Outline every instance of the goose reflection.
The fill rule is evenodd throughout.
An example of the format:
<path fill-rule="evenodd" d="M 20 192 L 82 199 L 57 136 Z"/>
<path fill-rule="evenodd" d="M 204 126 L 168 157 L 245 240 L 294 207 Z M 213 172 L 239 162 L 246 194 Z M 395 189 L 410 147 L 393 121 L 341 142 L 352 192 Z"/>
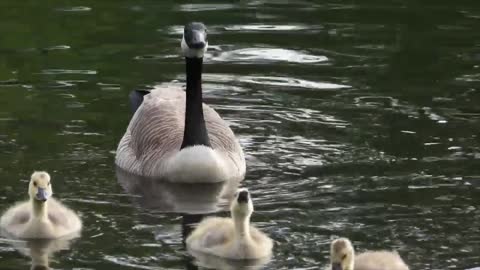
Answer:
<path fill-rule="evenodd" d="M 79 235 L 66 238 L 54 239 L 55 240 L 45 239 L 19 240 L 13 239 L 7 239 L 8 243 L 10 244 L 22 254 L 31 258 L 31 270 L 47 270 L 52 269 L 49 265 L 49 261 L 54 253 L 62 250 L 66 250 L 70 249 L 71 241 Z"/>
<path fill-rule="evenodd" d="M 135 175 L 127 172 L 117 167 L 116 172 L 117 180 L 126 192 L 132 195 L 133 203 L 140 207 L 165 213 L 178 213 L 182 218 L 182 241 L 185 248 L 185 240 L 195 227 L 205 216 L 214 214 L 223 211 L 227 211 L 231 201 L 239 185 L 238 182 L 229 181 L 217 183 L 177 183 Z M 205 254 L 197 253 L 193 253 L 194 258 L 185 257 L 186 269 L 192 270 L 198 269 L 198 267 L 210 269 L 261 269 L 270 259 L 265 257 L 261 260 L 230 260 Z"/>
<path fill-rule="evenodd" d="M 117 180 L 126 192 L 132 195 L 133 201 L 141 207 L 165 213 L 178 213 L 190 215 L 201 215 L 214 213 L 227 208 L 239 183 L 230 181 L 215 183 L 175 183 L 131 174 L 117 167 L 116 170 Z"/>
<path fill-rule="evenodd" d="M 185 245 L 185 240 L 194 228 L 205 216 L 227 209 L 232 198 L 239 183 L 230 181 L 215 183 L 177 183 L 135 175 L 117 167 L 116 172 L 117 178 L 119 183 L 127 193 L 131 194 L 134 202 L 142 208 L 154 210 L 159 212 L 178 213 L 182 215 L 182 241 Z"/>

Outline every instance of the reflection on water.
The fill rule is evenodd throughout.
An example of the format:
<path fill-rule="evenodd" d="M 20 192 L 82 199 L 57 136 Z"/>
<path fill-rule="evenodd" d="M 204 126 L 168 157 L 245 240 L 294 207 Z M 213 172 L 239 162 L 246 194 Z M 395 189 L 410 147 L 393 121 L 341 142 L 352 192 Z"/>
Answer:
<path fill-rule="evenodd" d="M 154 87 L 166 82 L 185 85 L 184 64 L 178 49 L 183 23 L 193 20 L 204 21 L 209 28 L 209 50 L 205 60 L 204 97 L 231 125 L 242 145 L 248 161 L 245 184 L 256 198 L 253 222 L 276 241 L 273 258 L 265 269 L 322 269 L 328 262 L 329 242 L 339 236 L 349 237 L 362 249 L 397 249 L 412 269 L 438 270 L 475 268 L 480 260 L 480 194 L 480 110 L 478 32 L 479 9 L 475 2 L 437 1 L 315 1 L 259 0 L 182 3 L 159 1 L 89 1 L 77 3 L 54 0 L 45 5 L 30 1 L 5 0 L 1 10 L 0 86 L 0 210 L 19 200 L 31 171 L 38 168 L 52 171 L 58 184 L 58 196 L 81 214 L 86 228 L 73 249 L 56 252 L 50 265 L 60 269 L 196 269 L 199 262 L 186 255 L 182 240 L 204 214 L 225 216 L 229 192 L 219 186 L 188 188 L 117 175 L 113 166 L 116 146 L 129 121 L 128 94 L 132 89 Z M 0 241 L 0 262 L 9 270 L 25 269 L 31 266 L 8 242 Z"/>
<path fill-rule="evenodd" d="M 179 6 L 179 10 L 181 11 L 188 12 L 209 11 L 214 11 L 232 9 L 236 7 L 235 5 L 231 4 L 222 4 L 216 3 L 214 4 L 184 4 Z"/>
<path fill-rule="evenodd" d="M 218 83 L 228 84 L 230 83 L 234 84 L 237 82 L 251 84 L 256 84 L 264 86 L 276 86 L 278 90 L 295 88 L 316 89 L 337 89 L 350 88 L 350 86 L 331 83 L 310 81 L 291 77 L 260 76 L 239 76 L 227 74 L 204 74 L 204 81 L 210 81 Z"/>
<path fill-rule="evenodd" d="M 228 209 L 228 205 L 234 194 L 239 183 L 237 182 L 198 184 L 168 182 L 162 179 L 157 179 L 142 177 L 128 173 L 117 167 L 116 172 L 118 181 L 127 193 L 132 194 L 132 199 L 142 207 L 162 212 L 169 212 L 189 214 L 200 214 L 215 213 L 221 210 Z"/>
<path fill-rule="evenodd" d="M 216 54 L 210 58 L 214 61 L 227 62 L 246 62 L 244 63 L 253 62 L 258 64 L 261 63 L 269 63 L 273 61 L 282 61 L 294 63 L 306 63 L 310 64 L 323 62 L 328 61 L 328 58 L 324 56 L 320 56 L 310 55 L 295 51 L 275 48 L 276 49 L 260 48 L 247 48 L 245 49 L 239 49 L 230 51 L 226 51 Z"/>
<path fill-rule="evenodd" d="M 195 259 L 194 264 L 202 268 L 211 269 L 234 270 L 253 270 L 264 269 L 265 267 L 271 259 L 270 257 L 266 257 L 261 259 L 251 260 L 236 260 L 226 259 L 219 257 L 211 255 L 198 252 L 190 251 Z"/>
<path fill-rule="evenodd" d="M 299 30 L 303 31 L 308 29 L 312 29 L 312 27 L 310 26 L 298 24 L 298 25 L 293 24 L 285 25 L 273 25 L 259 24 L 257 25 L 233 25 L 227 26 L 226 25 L 225 30 L 230 31 L 240 31 L 243 33 L 250 31 L 264 31 L 262 32 L 269 31 L 292 31 Z"/>
<path fill-rule="evenodd" d="M 132 199 L 143 208 L 154 210 L 156 212 L 171 212 L 181 214 L 181 219 L 182 241 L 184 248 L 186 239 L 200 221 L 208 214 L 214 214 L 220 211 L 228 210 L 231 201 L 239 183 L 235 182 L 199 184 L 174 183 L 160 179 L 156 179 L 132 175 L 117 167 L 116 170 L 117 179 L 126 192 L 132 195 Z M 267 263 L 269 259 L 250 261 L 237 261 L 227 260 L 199 253 L 194 255 L 197 260 L 193 265 L 191 260 L 186 258 L 187 269 L 197 269 L 196 265 L 213 269 L 260 269 L 262 265 Z M 127 260 L 109 256 L 106 259 L 120 265 L 135 267 L 140 267 Z M 158 269 L 149 267 L 148 269 Z"/>
<path fill-rule="evenodd" d="M 66 12 L 86 12 L 91 11 L 91 8 L 86 6 L 75 6 L 73 7 L 58 8 L 57 10 L 59 11 Z"/>
<path fill-rule="evenodd" d="M 75 235 L 70 237 L 53 240 L 40 239 L 28 240 L 2 239 L 2 242 L 12 245 L 19 252 L 24 255 L 31 258 L 31 270 L 47 270 L 51 269 L 49 261 L 53 259 L 54 261 L 54 254 L 57 252 L 70 249 L 71 241 L 79 235 Z"/>

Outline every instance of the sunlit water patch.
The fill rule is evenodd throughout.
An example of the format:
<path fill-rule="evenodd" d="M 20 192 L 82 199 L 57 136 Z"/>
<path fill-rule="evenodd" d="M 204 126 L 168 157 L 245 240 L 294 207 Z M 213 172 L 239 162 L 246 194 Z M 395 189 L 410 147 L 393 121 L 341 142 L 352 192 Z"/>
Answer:
<path fill-rule="evenodd" d="M 235 31 L 240 33 L 251 32 L 278 32 L 301 31 L 305 31 L 307 30 L 311 31 L 321 28 L 307 25 L 297 24 L 298 25 L 292 24 L 287 25 L 265 24 L 252 24 L 250 25 L 233 25 L 223 27 L 227 31 Z"/>
<path fill-rule="evenodd" d="M 46 69 L 42 71 L 42 74 L 48 75 L 67 74 L 74 74 L 89 75 L 93 75 L 97 74 L 97 71 L 93 70 L 81 70 L 63 69 Z"/>
<path fill-rule="evenodd" d="M 43 50 L 48 51 L 55 51 L 59 50 L 60 51 L 65 50 L 69 50 L 71 47 L 68 45 L 54 45 L 56 46 L 52 46 L 44 48 L 43 49 Z"/>
<path fill-rule="evenodd" d="M 289 77 L 259 76 L 241 76 L 226 74 L 205 74 L 204 76 L 205 80 L 210 81 L 225 83 L 241 83 L 262 85 L 279 87 L 278 89 L 301 88 L 321 90 L 329 90 L 349 88 L 351 87 L 347 85 L 323 82 L 318 82 L 294 78 Z"/>
<path fill-rule="evenodd" d="M 271 62 L 282 61 L 292 63 L 314 64 L 328 61 L 328 57 L 312 55 L 292 50 L 273 48 L 246 48 L 244 49 L 239 49 L 228 51 L 222 51 L 218 53 L 213 54 L 210 58 L 214 61 L 225 62 L 234 62 L 257 63 L 262 63 L 267 64 Z"/>
<path fill-rule="evenodd" d="M 57 8 L 57 11 L 66 12 L 88 12 L 92 10 L 92 8 L 87 6 L 73 6 L 71 7 Z"/>
<path fill-rule="evenodd" d="M 190 12 L 213 11 L 218 11 L 225 10 L 234 9 L 236 6 L 232 4 L 223 4 L 217 3 L 215 4 L 183 4 L 178 6 L 179 11 Z"/>

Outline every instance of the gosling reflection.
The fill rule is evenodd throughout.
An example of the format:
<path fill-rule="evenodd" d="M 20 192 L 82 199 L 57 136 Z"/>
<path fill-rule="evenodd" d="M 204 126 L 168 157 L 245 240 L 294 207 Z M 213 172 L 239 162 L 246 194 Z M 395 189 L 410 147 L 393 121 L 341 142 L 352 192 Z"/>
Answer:
<path fill-rule="evenodd" d="M 194 260 L 192 264 L 201 268 L 211 269 L 234 270 L 255 270 L 266 269 L 266 265 L 270 262 L 272 256 L 265 257 L 258 259 L 240 260 L 228 259 L 216 256 L 194 251 L 190 253 L 194 256 Z M 197 268 L 187 268 L 190 269 L 199 269 Z"/>
<path fill-rule="evenodd" d="M 67 237 L 69 238 L 64 238 L 52 240 L 46 239 L 34 239 L 25 241 L 23 240 L 16 240 L 10 239 L 9 243 L 23 255 L 27 256 L 31 258 L 31 270 L 47 270 L 51 269 L 49 263 L 50 258 L 52 257 L 54 253 L 62 250 L 66 250 L 70 249 L 71 242 L 75 237 Z"/>

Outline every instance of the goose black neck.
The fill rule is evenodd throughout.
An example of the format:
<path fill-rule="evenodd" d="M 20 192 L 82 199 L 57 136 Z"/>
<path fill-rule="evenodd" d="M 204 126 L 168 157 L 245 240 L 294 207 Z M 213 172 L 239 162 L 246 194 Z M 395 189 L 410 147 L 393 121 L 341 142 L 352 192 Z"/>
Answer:
<path fill-rule="evenodd" d="M 185 126 L 184 131 L 184 135 L 181 149 L 195 145 L 201 145 L 210 146 L 210 143 L 204 118 L 203 109 L 202 86 L 202 72 L 203 58 L 186 58 L 186 75 L 187 79 L 186 96 Z"/>

